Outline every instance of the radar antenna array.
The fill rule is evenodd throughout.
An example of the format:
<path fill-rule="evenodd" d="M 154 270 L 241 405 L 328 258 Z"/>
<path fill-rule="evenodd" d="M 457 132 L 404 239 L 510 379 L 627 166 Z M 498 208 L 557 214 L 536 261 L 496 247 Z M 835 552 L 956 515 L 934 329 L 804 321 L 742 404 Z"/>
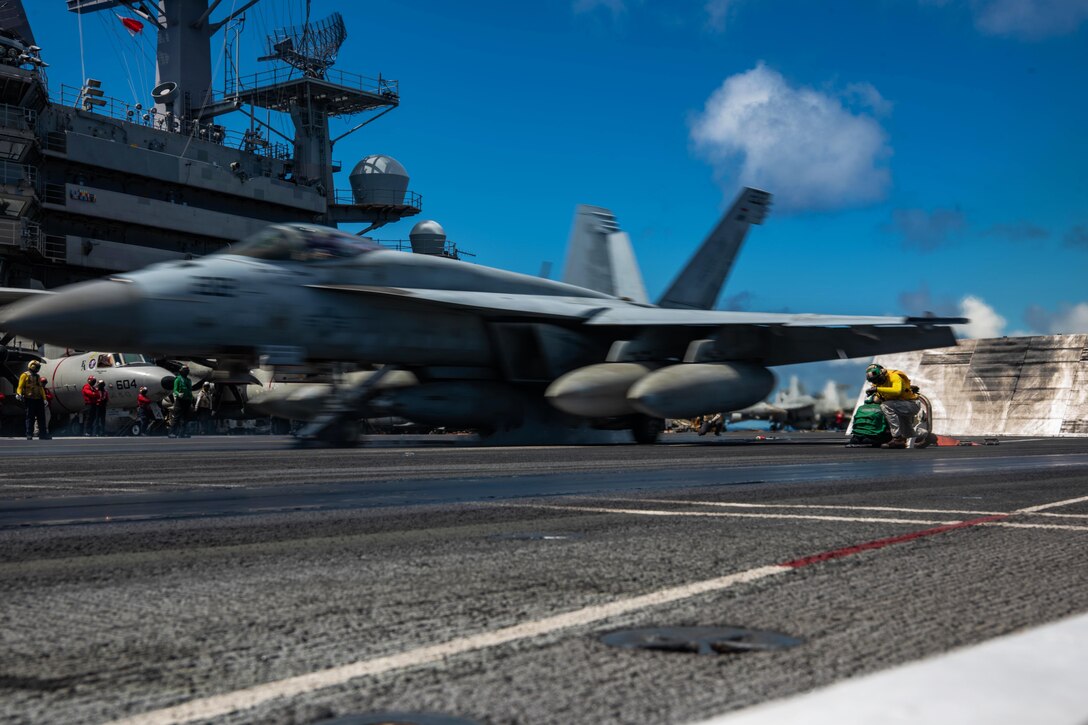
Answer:
<path fill-rule="evenodd" d="M 323 78 L 327 69 L 334 65 L 338 51 L 347 37 L 346 27 L 342 17 L 337 11 L 326 18 L 315 23 L 306 23 L 302 25 L 282 28 L 267 37 L 268 55 L 261 57 L 261 61 L 281 61 L 303 72 L 306 77 Z"/>

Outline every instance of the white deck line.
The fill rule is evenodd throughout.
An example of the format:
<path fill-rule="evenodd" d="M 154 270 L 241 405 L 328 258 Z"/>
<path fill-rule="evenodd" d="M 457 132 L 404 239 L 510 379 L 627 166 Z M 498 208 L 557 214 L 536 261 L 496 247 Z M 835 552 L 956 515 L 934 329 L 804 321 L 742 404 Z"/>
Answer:
<path fill-rule="evenodd" d="M 980 526 L 989 527 L 999 527 L 1029 529 L 1056 530 L 1077 531 L 1088 531 L 1088 525 L 1056 524 L 1028 523 L 1021 523 L 1004 521 L 998 522 L 991 522 L 980 524 Z"/>
<path fill-rule="evenodd" d="M 172 725 L 210 719 L 249 709 L 279 698 L 296 696 L 342 684 L 356 678 L 440 662 L 446 658 L 515 641 L 547 635 L 566 629 L 593 623 L 633 611 L 674 602 L 795 570 L 789 566 L 774 564 L 593 606 L 451 640 L 443 643 L 367 660 L 360 660 L 340 666 L 198 699 L 113 721 L 112 725 Z M 861 521 L 855 518 L 721 512 L 672 512 L 662 511 L 649 514 L 666 516 L 687 515 L 718 517 L 737 517 Z M 953 524 L 959 521 L 914 521 L 877 518 L 871 520 L 887 523 Z M 1088 500 L 1088 496 L 1038 506 L 1031 509 L 1049 508 Z M 534 508 L 580 510 L 580 507 L 527 505 Z M 621 513 L 648 514 L 638 510 L 614 510 Z M 1084 642 L 1078 641 L 1073 656 L 1078 656 Z M 1088 623 L 1085 623 L 1084 641 L 1088 643 Z M 582 507 L 591 511 L 607 511 L 611 510 Z M 1064 725 L 1065 721 L 1053 720 L 1058 725 Z M 803 719 L 798 721 L 808 723 L 814 720 Z M 1088 700 L 1088 689 L 1082 697 Z"/>
<path fill-rule="evenodd" d="M 1035 513 L 1049 509 L 1084 502 L 1088 502 L 1088 496 L 1084 496 L 1075 498 L 1018 509 L 1015 513 L 1022 514 L 1026 514 Z"/>
<path fill-rule="evenodd" d="M 705 721 L 700 725 L 785 725 L 795 723 L 809 725 L 917 725 L 921 723 L 955 723 L 959 725 L 1021 725 L 1027 723 L 1045 723 L 1049 725 L 1084 725 L 1088 719 L 1088 614 L 1084 614 L 853 680 L 848 680 L 814 691 Z"/>
<path fill-rule="evenodd" d="M 446 658 L 523 639 L 537 637 L 570 628 L 593 623 L 626 613 L 690 598 L 702 594 L 720 591 L 741 584 L 792 571 L 790 567 L 770 564 L 721 577 L 655 591 L 642 595 L 606 603 L 452 640 L 436 645 L 408 650 L 400 653 L 356 662 L 221 694 L 192 700 L 175 706 L 149 712 L 114 721 L 112 725 L 171 725 L 215 718 L 237 711 L 249 709 L 279 698 L 300 696 L 317 690 L 342 684 L 355 678 L 439 662 Z"/>
<path fill-rule="evenodd" d="M 884 523 L 926 525 L 944 525 L 961 523 L 961 520 L 937 520 L 903 519 L 880 517 L 858 517 L 800 514 L 693 511 L 613 508 L 586 506 L 564 505 L 524 504 L 519 507 L 632 515 L 670 517 L 735 518 L 753 518 L 779 520 L 806 520 L 863 523 Z"/>
<path fill-rule="evenodd" d="M 878 506 L 855 506 L 843 504 L 771 504 L 670 499 L 632 498 L 610 498 L 597 498 L 593 500 L 629 503 L 649 503 L 733 508 L 772 509 L 815 509 L 909 513 L 925 513 L 978 516 L 1005 515 L 1006 511 L 953 510 Z"/>

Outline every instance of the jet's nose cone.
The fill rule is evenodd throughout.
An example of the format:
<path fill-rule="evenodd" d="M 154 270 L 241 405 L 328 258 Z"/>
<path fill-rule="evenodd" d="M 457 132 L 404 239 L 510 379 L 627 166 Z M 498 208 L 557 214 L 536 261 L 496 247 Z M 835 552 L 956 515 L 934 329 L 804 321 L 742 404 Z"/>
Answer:
<path fill-rule="evenodd" d="M 63 288 L 53 294 L 19 302 L 0 312 L 0 326 L 3 330 L 42 342 L 85 349 L 132 349 L 142 331 L 143 296 L 137 285 L 124 281 L 108 280 L 83 283 Z"/>

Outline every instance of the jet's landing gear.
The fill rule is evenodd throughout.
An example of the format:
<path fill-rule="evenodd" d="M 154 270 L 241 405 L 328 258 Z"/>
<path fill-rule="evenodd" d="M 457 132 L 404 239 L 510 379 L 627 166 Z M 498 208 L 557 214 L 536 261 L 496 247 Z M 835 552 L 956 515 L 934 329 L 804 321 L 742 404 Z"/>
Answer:
<path fill-rule="evenodd" d="M 387 365 L 382 367 L 362 385 L 353 389 L 342 384 L 340 375 L 334 376 L 333 391 L 328 397 L 323 412 L 299 431 L 296 438 L 296 448 L 325 447 L 347 448 L 359 445 L 361 438 L 361 426 L 359 422 L 364 405 L 377 393 L 377 386 L 385 376 L 396 368 Z"/>
<path fill-rule="evenodd" d="M 343 448 L 353 448 L 361 443 L 361 427 L 358 421 L 352 420 L 339 420 L 328 424 L 312 435 L 304 437 L 301 432 L 296 440 L 295 448 L 318 448 L 322 447 Z"/>
<path fill-rule="evenodd" d="M 653 444 L 657 442 L 659 435 L 665 430 L 665 423 L 664 419 L 638 414 L 634 418 L 630 429 L 636 443 L 641 444 Z"/>

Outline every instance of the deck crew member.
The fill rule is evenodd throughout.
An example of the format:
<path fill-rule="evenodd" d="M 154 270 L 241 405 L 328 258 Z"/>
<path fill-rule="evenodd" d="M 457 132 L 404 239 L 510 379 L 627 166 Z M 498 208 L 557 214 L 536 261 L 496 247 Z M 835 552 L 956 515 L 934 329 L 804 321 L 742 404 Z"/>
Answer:
<path fill-rule="evenodd" d="M 172 411 L 172 422 L 170 436 L 179 438 L 188 437 L 187 426 L 190 411 L 194 401 L 194 396 L 192 390 L 192 384 L 189 378 L 190 369 L 187 365 L 181 367 L 178 374 L 175 378 L 173 386 L 173 393 L 174 403 Z"/>
<path fill-rule="evenodd" d="M 912 389 L 909 377 L 902 371 L 885 368 L 878 364 L 871 364 L 866 370 L 866 379 L 872 386 L 865 392 L 879 397 L 881 408 L 888 422 L 892 439 L 886 443 L 882 444 L 881 448 L 905 448 L 907 439 L 914 435 L 914 421 L 920 410 L 919 396 Z"/>
<path fill-rule="evenodd" d="M 27 440 L 32 440 L 34 436 L 35 424 L 37 424 L 39 439 L 46 440 L 52 438 L 49 434 L 45 417 L 46 391 L 42 385 L 39 373 L 42 364 L 36 360 L 31 360 L 28 365 L 27 370 L 20 375 L 16 391 L 18 400 L 22 401 L 25 406 L 25 427 Z"/>
<path fill-rule="evenodd" d="M 106 382 L 103 378 L 97 381 L 96 388 L 95 418 L 92 433 L 97 436 L 106 436 L 106 415 L 110 397 Z"/>
<path fill-rule="evenodd" d="M 152 402 L 149 396 L 147 387 L 141 387 L 138 392 L 137 401 L 137 419 L 140 426 L 140 434 L 145 436 L 148 432 L 151 424 L 154 419 L 154 415 L 151 408 Z"/>
<path fill-rule="evenodd" d="M 88 436 L 92 435 L 97 413 L 97 407 L 96 407 L 98 396 L 96 385 L 96 379 L 94 375 L 90 375 L 82 389 L 83 400 L 84 402 L 82 432 L 84 436 Z"/>
<path fill-rule="evenodd" d="M 199 434 L 206 435 L 212 432 L 212 428 L 214 412 L 213 407 L 213 388 L 211 382 L 204 382 L 196 396 L 195 401 L 196 417 Z"/>

